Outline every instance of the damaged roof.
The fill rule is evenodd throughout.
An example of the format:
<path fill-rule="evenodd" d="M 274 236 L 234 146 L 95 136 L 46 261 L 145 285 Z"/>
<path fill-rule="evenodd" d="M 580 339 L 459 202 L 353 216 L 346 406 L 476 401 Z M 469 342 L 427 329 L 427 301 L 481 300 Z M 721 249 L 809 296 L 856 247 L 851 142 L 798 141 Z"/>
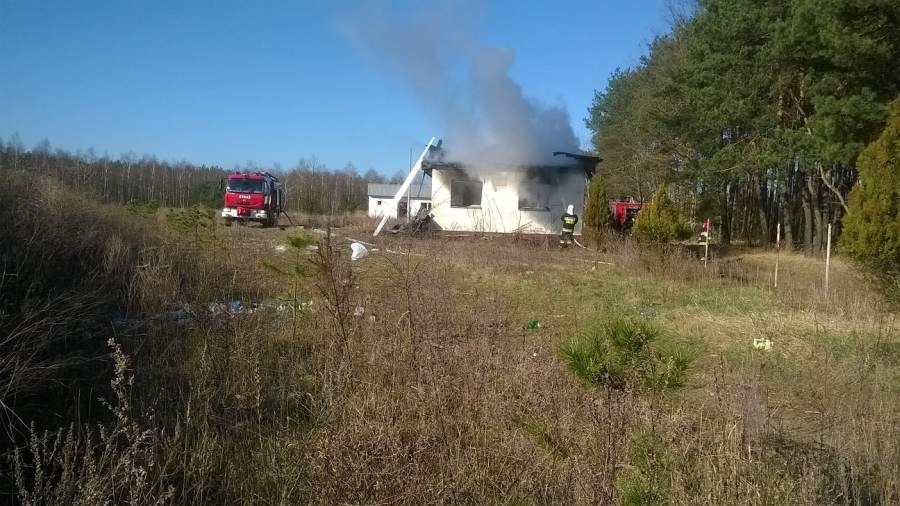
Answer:
<path fill-rule="evenodd" d="M 563 169 L 579 167 L 583 170 L 588 178 L 592 177 L 596 170 L 597 164 L 603 160 L 598 155 L 583 153 L 573 153 L 560 151 L 556 151 L 552 153 L 554 157 L 561 157 L 559 165 L 534 165 L 512 166 L 506 167 L 511 170 L 532 170 Z M 431 171 L 435 169 L 440 170 L 462 170 L 466 168 L 466 165 L 459 162 L 447 161 L 444 158 L 446 151 L 438 146 L 432 149 L 429 159 L 424 160 L 422 164 L 422 168 L 425 173 L 431 175 Z"/>
<path fill-rule="evenodd" d="M 600 159 L 599 157 L 589 157 L 585 156 L 585 159 L 576 159 L 574 163 L 554 165 L 536 165 L 510 166 L 504 168 L 513 171 L 551 170 L 582 169 L 588 177 L 592 177 L 596 170 L 596 166 Z M 426 174 L 431 175 L 432 170 L 462 170 L 466 169 L 466 165 L 458 162 L 436 161 L 431 161 L 425 160 L 422 165 L 422 169 Z"/>

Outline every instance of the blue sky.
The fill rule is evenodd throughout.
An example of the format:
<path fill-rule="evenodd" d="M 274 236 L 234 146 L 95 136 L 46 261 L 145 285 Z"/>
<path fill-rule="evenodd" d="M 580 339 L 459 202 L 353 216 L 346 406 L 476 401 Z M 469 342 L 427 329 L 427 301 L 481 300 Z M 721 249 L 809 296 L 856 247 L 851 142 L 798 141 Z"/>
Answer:
<path fill-rule="evenodd" d="M 350 161 L 362 170 L 372 167 L 388 175 L 406 167 L 411 148 L 419 150 L 432 135 L 441 136 L 440 128 L 402 81 L 363 56 L 340 29 L 341 21 L 361 9 L 355 2 L 105 1 L 0 0 L 0 137 L 7 139 L 16 131 L 27 147 L 49 138 L 53 147 L 74 151 L 88 148 L 115 158 L 124 153 L 151 154 L 165 160 L 180 160 L 231 167 L 252 161 L 261 166 L 293 167 L 300 158 L 315 157 L 330 168 L 340 168 Z M 489 44 L 512 49 L 516 58 L 510 72 L 529 97 L 568 108 L 575 133 L 586 147 L 590 137 L 582 122 L 595 90 L 603 87 L 613 69 L 635 64 L 654 36 L 666 32 L 668 15 L 667 0 L 595 0 L 554 2 L 499 0 L 480 4 L 479 35 Z M 431 9 L 426 3 L 408 2 L 408 9 Z"/>

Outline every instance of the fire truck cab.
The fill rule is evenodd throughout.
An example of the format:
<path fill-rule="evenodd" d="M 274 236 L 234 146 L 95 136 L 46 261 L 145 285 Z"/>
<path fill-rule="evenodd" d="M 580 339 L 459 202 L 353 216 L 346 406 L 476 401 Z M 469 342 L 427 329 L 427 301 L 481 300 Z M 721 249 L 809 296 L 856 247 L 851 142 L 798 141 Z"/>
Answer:
<path fill-rule="evenodd" d="M 622 230 L 629 230 L 633 224 L 638 214 L 643 206 L 643 202 L 637 200 L 633 197 L 626 197 L 616 200 L 609 201 L 609 207 L 612 215 L 613 225 Z"/>
<path fill-rule="evenodd" d="M 256 172 L 252 173 L 233 173 L 228 175 L 224 181 L 224 203 L 221 215 L 228 227 L 236 220 L 242 223 L 253 221 L 259 222 L 264 226 L 272 226 L 276 224 L 279 216 L 283 212 L 284 192 L 281 182 L 274 176 L 267 172 Z"/>

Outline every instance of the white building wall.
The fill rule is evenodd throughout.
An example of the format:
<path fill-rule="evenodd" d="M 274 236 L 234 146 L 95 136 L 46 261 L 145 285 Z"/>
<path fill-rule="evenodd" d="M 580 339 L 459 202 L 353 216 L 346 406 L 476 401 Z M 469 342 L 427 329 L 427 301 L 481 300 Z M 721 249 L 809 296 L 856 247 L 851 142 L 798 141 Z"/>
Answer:
<path fill-rule="evenodd" d="M 575 233 L 580 235 L 585 195 L 586 179 L 582 170 L 573 168 L 560 168 L 556 173 L 555 181 L 550 184 L 552 189 L 549 200 L 549 210 L 518 210 L 520 175 L 515 173 L 484 173 L 479 176 L 483 182 L 481 206 L 464 208 L 451 207 L 450 189 L 452 180 L 460 176 L 455 171 L 432 170 L 432 197 L 434 221 L 444 230 L 453 231 L 504 233 L 558 234 L 561 230 L 561 218 L 569 204 L 573 205 L 579 220 Z"/>
<path fill-rule="evenodd" d="M 392 199 L 390 198 L 368 196 L 368 214 L 370 217 L 379 218 L 383 216 L 383 214 L 389 211 L 390 204 Z M 432 201 L 429 199 L 422 199 L 412 198 L 410 201 L 410 212 L 414 217 L 422 204 L 428 204 Z M 397 209 L 396 208 L 390 209 L 389 218 L 394 219 L 398 217 Z M 378 202 L 382 202 L 379 207 Z"/>
<path fill-rule="evenodd" d="M 418 199 L 414 198 L 410 200 L 410 213 L 413 217 L 418 213 L 421 206 L 426 205 L 426 206 L 431 204 L 431 199 Z"/>

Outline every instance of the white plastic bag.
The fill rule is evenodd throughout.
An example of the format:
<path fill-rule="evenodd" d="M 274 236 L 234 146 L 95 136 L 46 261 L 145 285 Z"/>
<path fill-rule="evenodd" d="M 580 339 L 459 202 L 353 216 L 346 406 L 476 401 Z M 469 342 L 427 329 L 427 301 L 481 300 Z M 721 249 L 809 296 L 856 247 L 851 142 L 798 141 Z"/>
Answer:
<path fill-rule="evenodd" d="M 358 242 L 353 242 L 350 246 L 352 251 L 351 258 L 352 261 L 356 261 L 361 259 L 367 256 L 369 252 L 366 247 L 362 244 Z"/>

